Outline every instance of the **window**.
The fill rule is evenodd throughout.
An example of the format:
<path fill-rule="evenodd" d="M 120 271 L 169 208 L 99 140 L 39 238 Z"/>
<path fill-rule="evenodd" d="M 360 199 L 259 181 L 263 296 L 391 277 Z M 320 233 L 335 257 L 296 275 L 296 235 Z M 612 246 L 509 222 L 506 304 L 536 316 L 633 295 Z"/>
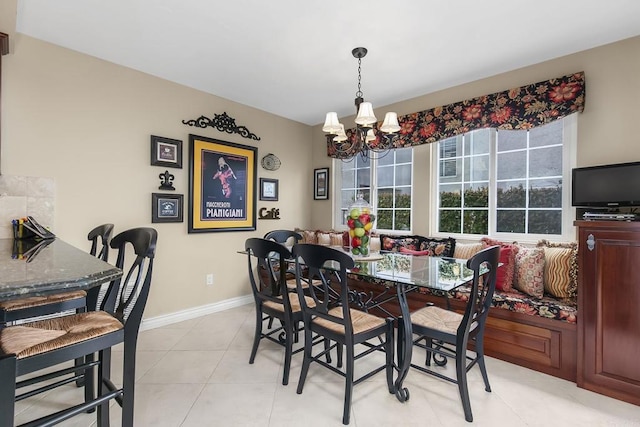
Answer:
<path fill-rule="evenodd" d="M 435 220 L 436 231 L 441 234 L 502 236 L 509 239 L 557 238 L 574 238 L 568 234 L 573 216 L 569 200 L 570 185 L 563 185 L 569 182 L 575 147 L 574 139 L 576 122 L 575 117 L 568 117 L 546 125 L 528 130 L 507 130 L 483 129 L 443 140 L 438 143 L 436 162 Z"/>
<path fill-rule="evenodd" d="M 340 198 L 339 202 L 340 210 L 334 222 L 346 228 L 346 218 L 349 206 L 356 200 L 357 194 L 361 193 L 377 212 L 376 230 L 390 230 L 407 231 L 411 230 L 413 148 L 403 148 L 389 151 L 378 159 L 365 159 L 359 155 L 349 162 L 336 161 L 336 169 L 339 175 Z"/>
<path fill-rule="evenodd" d="M 458 145 L 456 138 L 449 138 L 451 139 L 444 140 L 439 143 L 440 157 L 440 170 L 439 177 L 456 177 L 458 173 L 457 162 L 456 157 L 458 157 Z"/>

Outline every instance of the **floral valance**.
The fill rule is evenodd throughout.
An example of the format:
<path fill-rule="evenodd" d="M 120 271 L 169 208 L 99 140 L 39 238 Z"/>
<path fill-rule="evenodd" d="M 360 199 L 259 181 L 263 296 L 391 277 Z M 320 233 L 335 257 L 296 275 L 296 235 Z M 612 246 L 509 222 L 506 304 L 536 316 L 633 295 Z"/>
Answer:
<path fill-rule="evenodd" d="M 373 143 L 383 148 L 401 148 L 430 143 L 482 128 L 513 129 L 528 129 L 546 124 L 576 112 L 584 111 L 585 93 L 585 80 L 584 71 L 536 83 L 439 107 L 398 117 L 401 128 L 398 136 L 392 140 L 390 147 L 384 147 L 385 142 L 379 139 Z M 328 156 L 336 158 L 352 157 L 355 153 L 346 153 L 336 150 L 336 142 L 328 142 Z M 349 138 L 354 138 L 354 130 L 346 131 Z"/>

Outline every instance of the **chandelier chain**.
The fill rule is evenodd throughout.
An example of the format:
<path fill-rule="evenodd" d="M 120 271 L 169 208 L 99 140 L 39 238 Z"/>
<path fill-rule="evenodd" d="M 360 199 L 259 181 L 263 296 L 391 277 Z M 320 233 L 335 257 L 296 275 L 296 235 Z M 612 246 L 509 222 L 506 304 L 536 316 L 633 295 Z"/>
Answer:
<path fill-rule="evenodd" d="M 361 63 L 362 59 L 360 58 L 358 58 L 358 89 L 356 93 L 356 98 L 362 98 L 363 94 L 361 90 Z"/>

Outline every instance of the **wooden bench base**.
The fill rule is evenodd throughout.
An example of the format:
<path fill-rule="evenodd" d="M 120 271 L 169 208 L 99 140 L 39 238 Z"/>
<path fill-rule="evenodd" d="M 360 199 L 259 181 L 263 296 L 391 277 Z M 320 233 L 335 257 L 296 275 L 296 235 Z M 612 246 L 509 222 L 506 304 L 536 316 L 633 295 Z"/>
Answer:
<path fill-rule="evenodd" d="M 485 354 L 508 362 L 570 381 L 575 382 L 577 369 L 577 328 L 575 324 L 520 313 L 498 308 L 491 308 L 485 331 Z M 414 311 L 430 303 L 445 308 L 448 302 L 445 298 L 413 292 L 407 295 L 410 310 Z M 356 280 L 350 280 L 350 289 L 375 295 L 381 292 L 382 286 Z M 383 304 L 383 308 L 396 316 L 400 314 L 396 300 Z M 458 311 L 464 311 L 465 302 L 449 298 L 450 307 Z M 385 316 L 383 310 L 372 309 L 370 313 Z"/>

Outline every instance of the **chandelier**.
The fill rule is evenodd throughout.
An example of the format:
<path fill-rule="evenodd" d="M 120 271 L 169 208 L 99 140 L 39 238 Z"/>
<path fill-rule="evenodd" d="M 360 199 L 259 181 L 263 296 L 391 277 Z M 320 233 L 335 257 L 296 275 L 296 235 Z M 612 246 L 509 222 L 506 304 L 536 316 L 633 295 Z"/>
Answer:
<path fill-rule="evenodd" d="M 356 126 L 351 137 L 347 136 L 344 125 L 340 123 L 336 112 L 328 112 L 322 129 L 327 135 L 328 142 L 333 142 L 336 150 L 342 158 L 355 157 L 358 153 L 365 158 L 372 157 L 370 153 L 378 153 L 377 157 L 381 157 L 381 153 L 386 152 L 396 134 L 400 129 L 396 112 L 387 112 L 383 122 L 379 129 L 380 132 L 376 132 L 377 119 L 373 111 L 372 103 L 364 101 L 363 94 L 361 90 L 361 63 L 368 51 L 363 47 L 357 47 L 352 50 L 352 55 L 358 59 L 358 88 L 356 93 L 355 104 L 357 115 L 355 120 Z"/>

